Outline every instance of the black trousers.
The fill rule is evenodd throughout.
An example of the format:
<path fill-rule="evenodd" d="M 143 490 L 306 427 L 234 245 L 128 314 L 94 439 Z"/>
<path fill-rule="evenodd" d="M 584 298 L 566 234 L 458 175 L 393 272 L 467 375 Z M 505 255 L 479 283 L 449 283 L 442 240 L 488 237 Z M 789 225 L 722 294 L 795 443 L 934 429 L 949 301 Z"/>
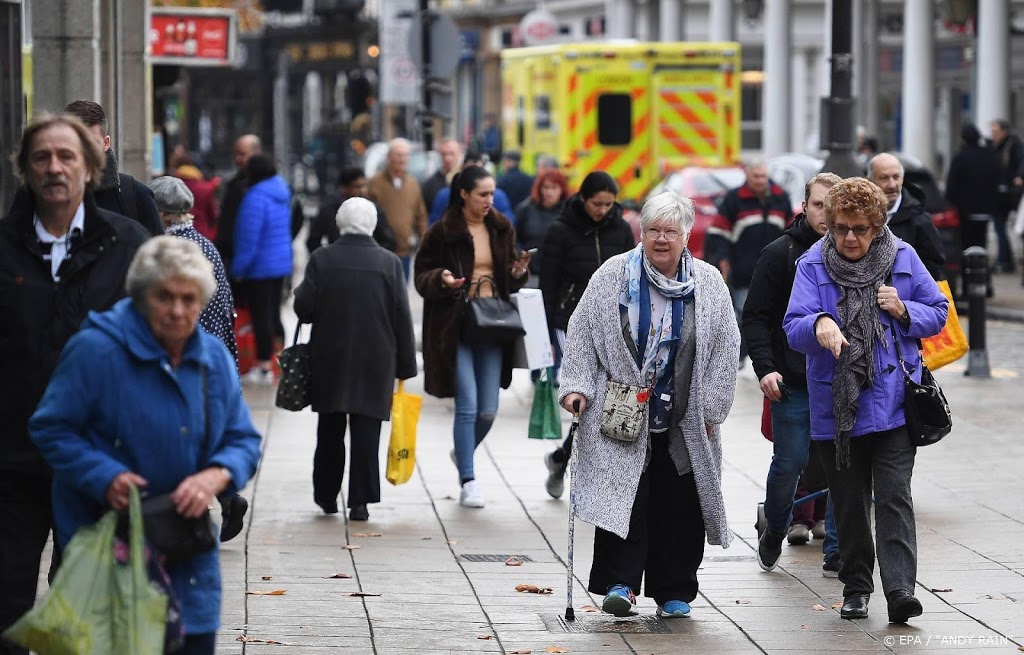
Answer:
<path fill-rule="evenodd" d="M 42 555 L 53 524 L 50 482 L 48 476 L 25 476 L 3 472 L 0 476 L 0 524 L 9 527 L 0 541 L 0 578 L 3 582 L 3 590 L 0 594 L 0 633 L 14 623 L 34 605 Z M 0 641 L 0 655 L 28 655 L 28 650 Z M 55 548 L 51 569 L 51 576 L 60 562 Z"/>
<path fill-rule="evenodd" d="M 694 601 L 698 592 L 697 571 L 704 556 L 705 528 L 693 474 L 679 475 L 669 455 L 666 436 L 652 435 L 651 461 L 641 477 L 631 514 L 629 532 L 626 540 L 600 528 L 595 529 L 594 554 L 588 589 L 592 593 L 604 595 L 612 585 L 626 584 L 639 596 L 642 578 L 646 596 L 653 597 L 660 606 L 671 600 Z"/>
<path fill-rule="evenodd" d="M 875 537 L 880 574 L 885 595 L 897 590 L 914 591 L 917 568 L 916 525 L 911 489 L 911 481 L 916 451 L 905 428 L 851 438 L 850 443 L 850 468 L 837 469 L 835 461 L 835 444 L 831 441 L 822 441 L 819 453 L 827 475 L 839 539 L 839 549 L 843 565 L 838 577 L 845 584 L 844 595 L 873 592 L 873 574 L 876 552 L 871 530 L 872 492 L 874 496 Z"/>
<path fill-rule="evenodd" d="M 284 333 L 280 310 L 284 277 L 258 280 L 248 280 L 244 282 L 245 296 L 248 301 L 252 319 L 253 330 L 256 343 L 257 359 L 261 361 L 269 361 L 273 354 L 274 340 L 275 336 L 284 339 Z"/>
<path fill-rule="evenodd" d="M 176 651 L 176 655 L 214 655 L 216 648 L 216 633 L 202 633 L 204 634 L 186 635 L 185 642 L 183 646 L 180 650 Z"/>
<path fill-rule="evenodd" d="M 319 413 L 317 434 L 317 445 L 314 457 L 313 477 L 314 497 L 317 501 L 334 502 L 341 490 L 346 460 L 344 440 L 348 423 L 351 427 L 351 450 L 350 475 L 347 498 L 348 508 L 380 502 L 380 488 L 379 443 L 381 420 L 356 414 L 334 413 Z"/>

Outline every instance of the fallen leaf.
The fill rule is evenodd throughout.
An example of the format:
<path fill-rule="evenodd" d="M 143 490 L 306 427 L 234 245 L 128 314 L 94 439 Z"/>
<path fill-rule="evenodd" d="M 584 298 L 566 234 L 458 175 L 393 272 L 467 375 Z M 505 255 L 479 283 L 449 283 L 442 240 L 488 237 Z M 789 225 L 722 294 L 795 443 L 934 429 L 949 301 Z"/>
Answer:
<path fill-rule="evenodd" d="M 550 646 L 545 649 L 545 652 L 550 653 L 566 653 L 570 652 L 570 650 L 555 646 Z"/>
<path fill-rule="evenodd" d="M 476 638 L 479 640 L 492 640 L 494 636 L 490 635 L 483 635 Z"/>
<path fill-rule="evenodd" d="M 421 540 L 432 540 L 432 537 L 428 537 L 430 536 L 426 537 L 422 537 Z"/>
<path fill-rule="evenodd" d="M 815 603 L 810 607 L 815 611 L 825 611 L 828 609 L 823 606 L 819 604 Z"/>
<path fill-rule="evenodd" d="M 384 535 L 381 533 L 365 533 L 359 532 L 361 533 L 354 533 L 353 536 L 356 537 L 373 538 L 377 537 L 381 537 Z"/>
<path fill-rule="evenodd" d="M 454 497 L 450 495 L 447 495 L 443 497 L 443 500 L 450 500 L 454 501 L 455 499 Z"/>
<path fill-rule="evenodd" d="M 946 593 L 954 591 L 950 588 L 934 588 L 929 590 L 932 592 L 935 593 Z"/>
<path fill-rule="evenodd" d="M 263 639 L 241 635 L 241 636 L 236 637 L 236 641 L 247 643 L 260 643 L 272 645 L 283 645 L 282 642 L 277 641 L 268 639 Z"/>
<path fill-rule="evenodd" d="M 449 545 L 456 545 L 459 543 L 458 540 L 448 540 L 445 542 Z"/>
<path fill-rule="evenodd" d="M 842 602 L 837 602 L 830 607 L 833 609 L 841 609 L 843 604 Z"/>
<path fill-rule="evenodd" d="M 520 649 L 522 650 L 517 650 L 509 651 L 507 652 L 511 655 L 529 655 L 533 652 L 532 651 L 528 649 Z"/>
<path fill-rule="evenodd" d="M 1024 646 L 1019 646 L 1018 649 L 1019 651 L 1024 652 Z"/>
<path fill-rule="evenodd" d="M 736 604 L 741 605 L 747 605 L 751 604 L 751 601 L 746 599 L 739 599 L 735 601 Z"/>
<path fill-rule="evenodd" d="M 326 576 L 326 579 L 349 579 L 353 577 L 350 574 L 344 573 L 337 573 L 331 576 Z"/>
<path fill-rule="evenodd" d="M 525 592 L 539 594 L 553 594 L 553 589 L 549 587 L 541 588 L 531 584 L 519 584 L 514 588 L 518 592 Z"/>
<path fill-rule="evenodd" d="M 273 579 L 273 576 L 262 576 L 261 580 L 262 579 L 264 581 L 269 581 Z"/>
<path fill-rule="evenodd" d="M 353 597 L 378 597 L 383 595 L 379 593 L 357 592 L 353 592 L 346 595 Z"/>
<path fill-rule="evenodd" d="M 522 566 L 523 561 L 517 558 L 513 557 L 509 557 L 504 562 L 506 566 Z"/>
<path fill-rule="evenodd" d="M 579 608 L 581 612 L 591 613 L 595 613 L 601 611 L 596 606 L 588 605 L 584 605 Z"/>
<path fill-rule="evenodd" d="M 1005 595 L 997 593 L 993 594 L 987 594 L 983 597 L 994 600 L 1006 600 L 1007 598 Z"/>
<path fill-rule="evenodd" d="M 809 630 L 810 628 L 810 626 L 805 624 L 800 626 L 802 630 Z"/>
<path fill-rule="evenodd" d="M 270 591 L 247 591 L 245 595 L 255 595 L 278 596 L 282 596 L 286 594 L 286 590 L 274 590 Z"/>
<path fill-rule="evenodd" d="M 362 545 L 357 544 L 348 544 L 342 547 L 345 549 L 351 550 L 360 549 Z"/>

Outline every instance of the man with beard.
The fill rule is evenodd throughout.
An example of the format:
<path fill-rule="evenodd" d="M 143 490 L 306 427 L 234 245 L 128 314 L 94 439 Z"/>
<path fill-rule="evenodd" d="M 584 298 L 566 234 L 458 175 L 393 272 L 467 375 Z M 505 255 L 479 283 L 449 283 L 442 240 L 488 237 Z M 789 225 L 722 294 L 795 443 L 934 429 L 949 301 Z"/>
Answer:
<path fill-rule="evenodd" d="M 0 522 L 9 528 L 0 543 L 0 578 L 5 582 L 0 601 L 0 632 L 31 608 L 35 599 L 40 559 L 53 523 L 50 497 L 51 473 L 29 438 L 27 425 L 58 362 L 61 350 L 90 311 L 104 311 L 125 295 L 124 278 L 136 250 L 149 236 L 137 222 L 98 207 L 91 191 L 101 183 L 104 165 L 104 152 L 81 121 L 71 114 L 41 114 L 26 127 L 13 163 L 26 189 L 25 197 L 0 224 L 0 361 L 4 361 L 4 375 L 0 377 Z M 26 650 L 0 643 L 0 654 L 28 655 Z"/>

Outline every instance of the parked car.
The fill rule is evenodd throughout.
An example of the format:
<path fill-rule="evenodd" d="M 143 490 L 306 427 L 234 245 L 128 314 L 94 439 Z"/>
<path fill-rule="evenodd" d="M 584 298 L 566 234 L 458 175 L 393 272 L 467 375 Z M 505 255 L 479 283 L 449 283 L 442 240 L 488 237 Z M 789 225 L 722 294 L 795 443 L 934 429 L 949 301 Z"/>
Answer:
<path fill-rule="evenodd" d="M 647 198 L 667 190 L 670 190 L 692 199 L 695 206 L 695 221 L 688 244 L 689 251 L 698 259 L 703 259 L 703 250 L 704 236 L 707 228 L 718 214 L 717 202 L 728 191 L 743 184 L 745 180 L 745 174 L 742 168 L 736 167 L 710 168 L 700 167 L 684 167 L 668 175 L 649 192 Z"/>
<path fill-rule="evenodd" d="M 790 197 L 793 207 L 793 216 L 798 215 L 802 210 L 806 182 L 820 172 L 824 164 L 824 160 L 810 155 L 799 153 L 785 153 L 767 159 L 769 178 L 784 189 Z"/>

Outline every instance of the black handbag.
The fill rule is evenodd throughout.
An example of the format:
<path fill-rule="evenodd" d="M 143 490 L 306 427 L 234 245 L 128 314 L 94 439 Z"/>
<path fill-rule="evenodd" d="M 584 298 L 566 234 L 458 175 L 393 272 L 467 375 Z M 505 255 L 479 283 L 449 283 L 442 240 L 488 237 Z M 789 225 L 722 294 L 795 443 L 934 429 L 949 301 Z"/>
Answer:
<path fill-rule="evenodd" d="M 168 562 L 182 561 L 213 549 L 217 544 L 219 533 L 208 509 L 197 518 L 188 518 L 179 514 L 169 494 L 144 497 L 141 501 L 145 536 L 148 544 L 165 557 Z M 210 439 L 210 420 L 206 373 L 204 369 L 202 373 L 204 402 L 205 429 L 200 462 L 206 462 Z M 117 536 L 126 541 L 129 535 L 129 519 L 127 510 L 121 510 L 118 517 Z"/>
<path fill-rule="evenodd" d="M 462 327 L 462 339 L 467 344 L 508 345 L 526 334 L 517 308 L 510 302 L 501 298 L 493 279 L 489 277 L 483 277 L 476 284 L 478 296 L 480 286 L 486 282 L 490 284 L 493 290 L 493 297 L 487 297 L 471 297 L 472 284 L 467 290 L 465 300 L 466 304 Z"/>
<path fill-rule="evenodd" d="M 308 343 L 298 343 L 302 323 L 296 327 L 293 345 L 283 350 L 278 356 L 278 362 L 282 372 L 275 398 L 275 405 L 280 408 L 291 411 L 300 411 L 311 404 L 312 388 L 311 363 L 310 347 Z"/>
<path fill-rule="evenodd" d="M 907 370 L 902 355 L 895 327 L 890 320 L 890 325 L 898 359 L 904 376 L 905 388 L 904 405 L 906 428 L 914 445 L 918 447 L 926 446 L 936 443 L 950 433 L 952 428 L 951 412 L 944 394 L 922 358 L 921 363 L 921 382 L 915 382 Z"/>

